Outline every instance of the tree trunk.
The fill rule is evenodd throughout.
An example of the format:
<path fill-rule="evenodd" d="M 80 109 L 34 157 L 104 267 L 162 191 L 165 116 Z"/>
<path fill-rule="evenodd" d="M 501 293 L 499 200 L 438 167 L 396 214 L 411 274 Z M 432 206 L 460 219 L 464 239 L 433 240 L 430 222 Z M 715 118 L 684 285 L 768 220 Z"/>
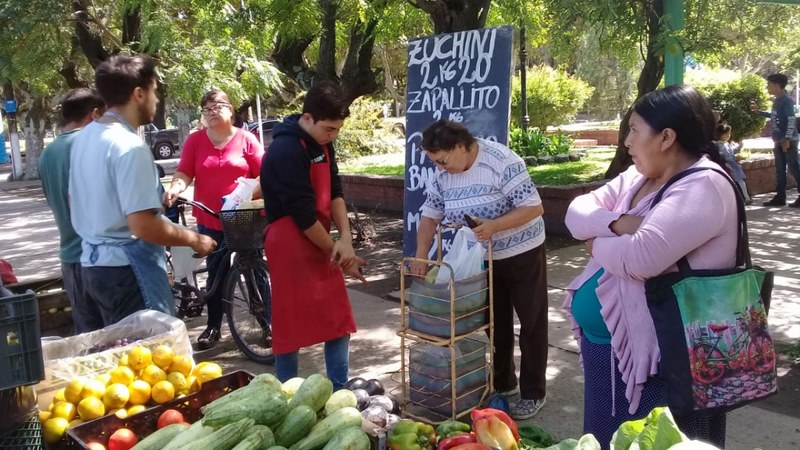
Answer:
<path fill-rule="evenodd" d="M 659 38 L 661 23 L 664 13 L 663 0 L 657 0 L 653 2 L 643 1 L 648 12 L 648 36 L 645 62 L 637 82 L 637 95 L 636 100 L 657 88 L 664 74 L 663 45 L 660 46 L 662 51 L 658 52 L 656 47 L 659 43 Z M 617 149 L 615 155 L 606 172 L 604 178 L 610 179 L 615 177 L 624 171 L 632 164 L 632 160 L 627 150 L 625 143 L 629 130 L 628 122 L 633 110 L 629 108 L 620 124 Z"/>
<path fill-rule="evenodd" d="M 378 78 L 379 74 L 373 71 L 371 62 L 374 50 L 375 30 L 378 24 L 378 19 L 372 19 L 365 25 L 359 20 L 352 26 L 350 34 L 350 44 L 346 61 L 341 74 L 342 88 L 346 98 L 350 104 L 360 96 L 376 92 L 379 88 Z"/>
<path fill-rule="evenodd" d="M 405 89 L 401 92 L 396 85 L 396 81 L 392 73 L 388 55 L 386 49 L 379 47 L 383 68 L 384 80 L 384 87 L 389 93 L 392 98 L 400 109 L 405 110 L 406 106 Z"/>
<path fill-rule="evenodd" d="M 320 45 L 317 66 L 317 80 L 337 80 L 336 71 L 336 17 L 338 10 L 338 5 L 336 0 L 318 0 L 319 5 L 322 13 L 322 32 L 320 38 Z"/>
<path fill-rule="evenodd" d="M 484 28 L 489 8 L 491 4 L 491 0 L 416 0 L 416 2 L 409 0 L 412 5 L 428 13 L 434 26 L 434 33 L 436 34 L 479 29 Z"/>
<path fill-rule="evenodd" d="M 315 71 L 309 67 L 308 63 L 304 58 L 304 54 L 315 38 L 314 36 L 296 37 L 291 37 L 279 34 L 276 39 L 275 49 L 272 55 L 273 60 L 280 71 L 293 80 L 303 89 L 309 89 L 313 80 L 315 75 Z"/>
<path fill-rule="evenodd" d="M 95 68 L 103 61 L 107 59 L 110 55 L 103 45 L 101 37 L 94 34 L 88 25 L 90 19 L 87 12 L 86 0 L 73 0 L 72 5 L 75 22 L 75 30 L 79 45 L 92 67 Z"/>
<path fill-rule="evenodd" d="M 23 179 L 28 180 L 39 179 L 38 164 L 38 160 L 44 148 L 44 136 L 47 129 L 47 113 L 49 109 L 48 99 L 41 97 L 33 97 L 31 104 L 31 109 L 27 112 L 25 121 L 26 125 L 24 130 L 26 147 L 26 152 L 24 160 Z"/>
<path fill-rule="evenodd" d="M 176 110 L 177 120 L 178 136 L 178 140 L 181 145 L 185 142 L 191 130 L 190 121 L 190 108 L 186 107 L 178 107 Z"/>
<path fill-rule="evenodd" d="M 142 51 L 141 46 L 141 7 L 137 5 L 131 7 L 125 11 L 123 18 L 122 31 L 122 43 L 129 45 L 132 50 L 137 53 Z"/>

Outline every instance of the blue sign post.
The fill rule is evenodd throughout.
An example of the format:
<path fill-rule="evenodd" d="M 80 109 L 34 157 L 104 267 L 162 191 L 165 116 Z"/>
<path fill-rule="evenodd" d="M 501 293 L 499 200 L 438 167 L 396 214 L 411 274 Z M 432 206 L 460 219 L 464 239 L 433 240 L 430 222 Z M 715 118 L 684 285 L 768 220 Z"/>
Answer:
<path fill-rule="evenodd" d="M 6 114 L 9 114 L 16 113 L 17 109 L 17 104 L 15 100 L 11 99 L 9 100 L 5 100 L 4 103 L 4 107 Z"/>
<path fill-rule="evenodd" d="M 414 256 L 416 251 L 416 234 L 420 219 L 420 211 L 425 199 L 425 190 L 435 171 L 433 164 L 426 158 L 420 147 L 423 130 L 438 119 L 447 119 L 463 123 L 475 136 L 507 144 L 510 110 L 511 55 L 513 38 L 511 26 L 476 30 L 436 35 L 409 41 L 408 56 L 406 117 L 406 159 L 404 207 L 404 256 Z"/>

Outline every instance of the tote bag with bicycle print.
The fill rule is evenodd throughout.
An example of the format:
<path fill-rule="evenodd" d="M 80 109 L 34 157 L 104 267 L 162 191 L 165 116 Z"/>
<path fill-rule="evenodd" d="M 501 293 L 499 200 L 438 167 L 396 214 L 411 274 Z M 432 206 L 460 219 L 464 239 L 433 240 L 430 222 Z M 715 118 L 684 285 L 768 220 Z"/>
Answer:
<path fill-rule="evenodd" d="M 764 297 L 769 297 L 771 274 L 753 266 L 751 261 L 743 201 L 737 191 L 737 206 L 739 225 L 739 242 L 737 246 L 737 268 L 714 270 L 692 270 L 685 256 L 678 263 L 679 272 L 665 274 L 646 281 L 646 294 L 649 308 L 654 322 L 661 355 L 659 376 L 666 381 L 667 404 L 674 413 L 712 415 L 734 409 L 777 392 L 776 355 L 768 328 Z M 668 182 L 654 198 L 653 206 L 659 201 L 667 188 L 675 181 L 699 170 L 714 170 L 698 168 L 682 172 Z M 727 178 L 736 189 L 729 177 L 720 171 L 715 170 Z"/>

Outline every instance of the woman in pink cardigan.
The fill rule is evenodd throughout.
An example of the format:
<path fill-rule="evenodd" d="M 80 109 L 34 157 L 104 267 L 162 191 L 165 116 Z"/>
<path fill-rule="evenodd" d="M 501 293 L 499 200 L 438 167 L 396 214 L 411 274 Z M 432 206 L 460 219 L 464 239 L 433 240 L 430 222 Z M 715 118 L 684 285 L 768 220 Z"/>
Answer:
<path fill-rule="evenodd" d="M 584 240 L 591 257 L 583 273 L 568 286 L 564 306 L 571 315 L 573 331 L 580 345 L 585 379 L 584 432 L 594 434 L 606 450 L 614 432 L 622 422 L 645 417 L 653 407 L 665 405 L 664 386 L 658 375 L 660 353 L 653 323 L 646 303 L 644 281 L 660 274 L 677 270 L 675 263 L 685 255 L 693 269 L 721 269 L 734 267 L 737 239 L 737 211 L 735 194 L 728 181 L 721 174 L 708 170 L 691 174 L 671 186 L 658 204 L 650 208 L 653 197 L 672 176 L 692 167 L 720 168 L 724 164 L 712 140 L 715 122 L 710 105 L 695 89 L 685 86 L 671 86 L 644 96 L 635 103 L 629 123 L 630 130 L 625 143 L 634 165 L 599 189 L 574 199 L 567 213 L 566 223 L 574 238 Z M 725 447 L 725 414 L 709 418 L 675 417 L 679 427 L 690 437 Z"/>

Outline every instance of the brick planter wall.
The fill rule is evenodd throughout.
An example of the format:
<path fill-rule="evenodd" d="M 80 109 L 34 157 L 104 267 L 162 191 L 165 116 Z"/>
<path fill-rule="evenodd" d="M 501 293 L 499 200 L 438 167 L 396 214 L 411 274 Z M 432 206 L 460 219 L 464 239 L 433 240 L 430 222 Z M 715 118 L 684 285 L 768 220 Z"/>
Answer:
<path fill-rule="evenodd" d="M 584 130 L 569 134 L 575 139 L 589 139 L 597 141 L 597 145 L 608 146 L 614 146 L 618 145 L 618 140 L 619 134 L 618 130 L 612 129 L 607 130 Z"/>
<path fill-rule="evenodd" d="M 776 180 L 775 165 L 774 158 L 770 156 L 757 159 L 748 160 L 740 162 L 747 178 L 747 186 L 751 193 L 755 195 L 775 191 Z M 796 180 L 788 173 L 787 178 L 787 190 L 797 187 Z"/>

